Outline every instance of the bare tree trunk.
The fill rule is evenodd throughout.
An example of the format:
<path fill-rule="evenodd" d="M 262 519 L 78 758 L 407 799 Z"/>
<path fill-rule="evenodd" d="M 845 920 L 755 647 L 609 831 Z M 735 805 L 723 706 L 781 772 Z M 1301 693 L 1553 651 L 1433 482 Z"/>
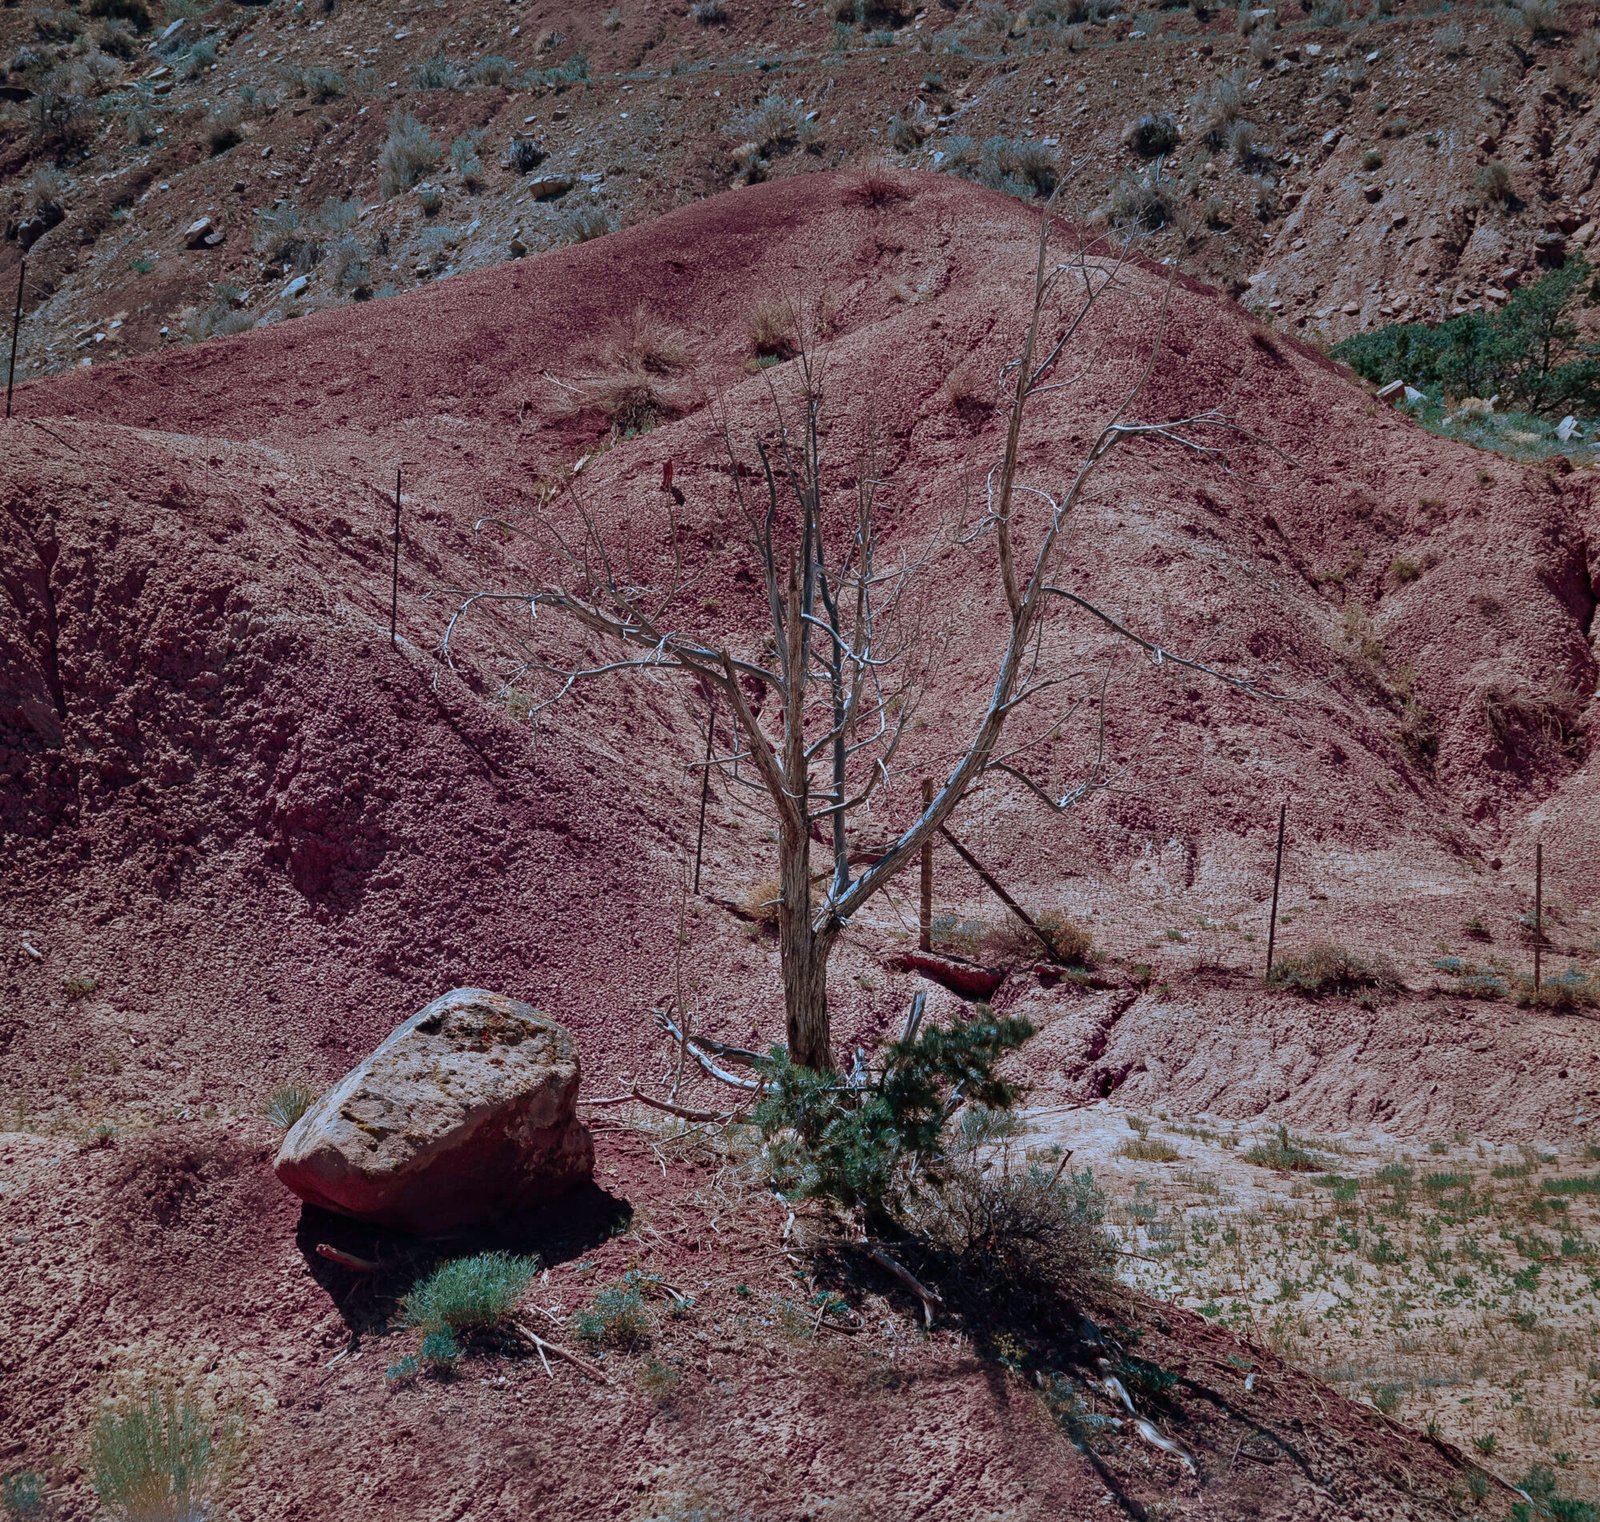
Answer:
<path fill-rule="evenodd" d="M 779 910 L 780 957 L 784 990 L 788 1055 L 792 1061 L 819 1071 L 831 1067 L 829 1018 L 826 985 L 827 963 L 833 936 L 815 931 L 812 921 L 808 831 L 801 829 L 797 839 L 790 839 L 786 831 L 780 843 L 781 871 L 781 900 Z"/>

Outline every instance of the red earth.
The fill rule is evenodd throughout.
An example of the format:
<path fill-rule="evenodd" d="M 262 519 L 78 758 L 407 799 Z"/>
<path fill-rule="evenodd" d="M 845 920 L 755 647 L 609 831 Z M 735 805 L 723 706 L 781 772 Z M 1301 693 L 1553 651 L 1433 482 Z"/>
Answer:
<path fill-rule="evenodd" d="M 658 1078 L 668 1059 L 648 1012 L 674 990 L 681 874 L 693 844 L 704 705 L 664 679 L 593 683 L 530 725 L 516 619 L 473 612 L 441 658 L 442 634 L 468 592 L 532 588 L 552 564 L 484 517 L 521 528 L 576 468 L 580 498 L 650 576 L 672 568 L 662 465 L 685 496 L 678 546 L 701 576 L 690 622 L 758 647 L 761 610 L 735 514 L 719 416 L 748 459 L 796 365 L 754 366 L 747 324 L 757 303 L 787 296 L 821 333 L 828 488 L 851 501 L 857 456 L 873 438 L 889 549 L 909 551 L 962 517 L 1004 439 L 988 388 L 1025 324 L 1038 213 L 950 178 L 812 175 L 737 191 L 619 234 L 391 299 L 22 388 L 0 467 L 0 743 L 5 937 L 0 1032 L 15 1120 L 1 1142 L 0 1469 L 48 1466 L 67 1516 L 90 1514 L 80 1457 L 97 1401 L 140 1369 L 203 1379 L 249 1412 L 250 1450 L 230 1516 L 312 1516 L 337 1496 L 382 1517 L 648 1516 L 703 1490 L 710 1517 L 1089 1516 L 1108 1491 L 1135 1517 L 1442 1517 L 1462 1515 L 1462 1463 L 1187 1315 L 1133 1300 L 1117 1314 L 1145 1330 L 1140 1352 L 1195 1379 L 1176 1419 L 1201 1460 L 1199 1483 L 1129 1433 L 1087 1459 L 1035 1389 L 947 1330 L 922 1341 L 888 1281 L 862 1291 L 871 1336 L 775 1343 L 757 1324 L 796 1282 L 775 1203 L 758 1189 L 716 1223 L 721 1162 L 612 1123 L 599 1130 L 600 1184 L 633 1206 L 632 1228 L 559 1249 L 539 1303 L 573 1310 L 590 1280 L 646 1266 L 701 1298 L 696 1319 L 657 1334 L 685 1392 L 664 1405 L 515 1362 L 421 1391 L 387 1391 L 364 1292 L 311 1255 L 296 1204 L 271 1180 L 263 1095 L 278 1080 L 331 1081 L 417 1007 L 453 985 L 487 986 L 540 1005 L 577 1034 L 592 1098 Z M 1027 902 L 1064 906 L 1095 933 L 1108 990 L 1050 987 L 1019 969 L 996 996 L 1042 1028 L 1022 1066 L 1047 1100 L 1158 1094 L 1170 1109 L 1569 1141 L 1600 1104 L 1600 1027 L 1583 1017 L 1464 999 L 1431 964 L 1446 951 L 1522 971 L 1533 840 L 1543 839 L 1557 962 L 1595 965 L 1600 816 L 1587 738 L 1596 718 L 1595 582 L 1600 510 L 1593 475 L 1525 467 L 1423 434 L 1330 364 L 1196 285 L 1154 267 L 1130 266 L 1059 390 L 1039 399 L 1024 428 L 1025 480 L 1057 487 L 1160 341 L 1143 417 L 1226 414 L 1225 455 L 1135 441 L 1111 458 L 1075 516 L 1059 577 L 1157 641 L 1282 694 L 1260 698 L 1152 661 L 1085 619 L 1054 624 L 1044 669 L 1100 691 L 1115 785 L 1058 817 L 1019 787 L 974 797 L 954 829 Z M 684 979 L 701 1028 L 746 1045 L 782 1031 L 775 949 L 731 912 L 776 866 L 765 817 L 714 790 L 702 895 L 684 908 Z M 986 542 L 932 558 L 943 673 L 860 840 L 882 839 L 984 704 L 1003 606 Z M 1410 988 L 1370 1009 L 1263 990 L 1258 974 L 1278 803 L 1291 806 L 1282 951 L 1330 937 L 1395 958 Z M 880 1042 L 922 980 L 890 968 L 912 909 L 894 887 L 852 929 L 830 981 L 836 1043 Z M 655 427 L 624 438 L 582 397 L 639 310 L 681 332 L 690 356 Z M 1034 774 L 1059 793 L 1093 757 L 1092 721 L 1032 751 Z M 389 495 L 405 479 L 398 644 L 389 643 Z M 979 883 L 941 860 L 939 908 L 995 917 Z M 83 1152 L 77 1139 L 101 1119 L 120 1127 L 115 1147 Z M 368 1353 L 328 1363 L 355 1334 Z"/>

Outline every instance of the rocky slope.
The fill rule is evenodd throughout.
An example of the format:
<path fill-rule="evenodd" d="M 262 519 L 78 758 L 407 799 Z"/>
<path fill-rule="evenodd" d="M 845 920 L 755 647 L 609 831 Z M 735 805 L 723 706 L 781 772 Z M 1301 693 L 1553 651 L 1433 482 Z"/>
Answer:
<path fill-rule="evenodd" d="M 1499 302 L 1546 264 L 1589 247 L 1595 227 L 1599 53 L 1588 5 L 1514 7 L 1321 0 L 1237 12 L 1205 5 L 1119 13 L 1092 3 L 864 5 L 755 0 L 677 8 L 626 0 L 606 10 L 533 0 L 508 6 L 193 5 L 100 0 L 80 10 L 0 9 L 0 55 L 11 59 L 0 119 L 0 166 L 11 200 L 0 282 L 9 293 L 21 242 L 32 243 L 21 354 L 25 376 L 289 318 L 638 222 L 744 179 L 876 161 L 980 175 L 1032 195 L 1069 161 L 1078 165 L 1067 200 L 1150 233 L 1157 247 L 1294 331 L 1325 341 L 1398 316 L 1429 318 Z M 1177 140 L 1152 162 L 1125 145 L 1124 129 L 1144 113 L 1171 113 Z M 421 124 L 396 135 L 399 112 Z"/>

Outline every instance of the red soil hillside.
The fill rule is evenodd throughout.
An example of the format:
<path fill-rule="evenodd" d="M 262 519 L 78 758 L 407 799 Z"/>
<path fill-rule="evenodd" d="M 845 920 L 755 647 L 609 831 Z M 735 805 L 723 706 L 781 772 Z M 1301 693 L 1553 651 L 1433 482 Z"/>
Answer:
<path fill-rule="evenodd" d="M 647 1012 L 673 988 L 679 875 L 691 842 L 703 708 L 683 689 L 647 680 L 592 686 L 528 729 L 535 677 L 513 675 L 513 618 L 473 616 L 442 661 L 439 640 L 467 591 L 533 586 L 551 567 L 477 518 L 524 524 L 549 484 L 570 480 L 647 576 L 670 571 L 662 465 L 684 494 L 682 548 L 702 573 L 691 620 L 760 637 L 713 401 L 747 456 L 797 362 L 750 372 L 752 309 L 784 293 L 823 315 L 828 486 L 849 502 L 856 453 L 874 434 L 890 552 L 912 551 L 956 516 L 1000 451 L 1005 418 L 985 400 L 1026 319 L 1037 214 L 961 181 L 814 176 L 743 189 L 621 234 L 388 300 L 22 389 L 0 467 L 0 745 L 5 925 L 0 1040 L 22 1134 L 5 1140 L 2 1345 L 0 1455 L 77 1451 L 102 1385 L 186 1338 L 190 1368 L 248 1400 L 258 1433 L 250 1518 L 308 1516 L 337 1493 L 384 1517 L 650 1516 L 648 1496 L 695 1475 L 757 1516 L 1086 1516 L 1108 1489 L 1151 1500 L 1179 1492 L 1130 1434 L 1115 1477 L 1096 1476 L 1036 1404 L 948 1338 L 885 1401 L 866 1362 L 842 1404 L 800 1354 L 708 1345 L 693 1356 L 694 1413 L 665 1418 L 640 1396 L 463 1381 L 438 1432 L 384 1392 L 377 1355 L 328 1375 L 340 1318 L 292 1241 L 296 1211 L 266 1176 L 261 1094 L 282 1077 L 327 1082 L 424 1001 L 457 983 L 492 987 L 547 1008 L 578 1035 L 588 1095 L 616 1094 L 666 1061 Z M 1184 1043 L 1183 1103 L 1271 1115 L 1306 1084 L 1325 1114 L 1379 1114 L 1412 1129 L 1453 1117 L 1501 1139 L 1544 1136 L 1600 1100 L 1595 1026 L 1423 994 L 1330 1021 L 1288 994 L 1242 997 L 1281 798 L 1294 808 L 1284 946 L 1332 933 L 1420 972 L 1473 913 L 1513 948 L 1526 832 L 1540 809 L 1573 951 L 1588 955 L 1597 833 L 1584 733 L 1596 722 L 1594 482 L 1527 469 L 1424 435 L 1317 356 L 1256 326 L 1219 292 L 1179 282 L 1141 416 L 1229 415 L 1226 458 L 1136 441 L 1115 455 L 1077 514 L 1060 577 L 1168 647 L 1259 680 L 1284 702 L 1155 667 L 1086 619 L 1053 624 L 1044 669 L 1101 681 L 1116 785 L 1060 818 L 1019 790 L 976 797 L 955 827 L 1026 899 L 1079 914 L 1111 957 L 1154 964 L 1107 1019 L 1082 991 L 1006 985 L 1042 1028 L 1034 1075 L 1051 1097 L 1079 1098 L 1129 1079 L 1161 1041 Z M 1453 1517 L 1461 1474 L 1423 1441 L 1392 1433 L 1275 1364 L 1260 1396 L 1229 1395 L 1283 1438 L 1282 1467 L 1228 1464 L 1237 1411 L 1208 1394 L 1187 1432 L 1205 1479 L 1171 1516 Z M 715 793 L 703 899 L 687 907 L 688 983 L 704 1029 L 764 1044 L 782 1027 L 774 950 L 726 912 L 773 870 L 764 818 Z M 748 1210 L 717 1239 L 690 1197 L 717 1169 L 673 1168 L 622 1131 L 601 1134 L 601 1182 L 650 1216 L 650 1252 L 715 1295 L 789 1276 Z M 1025 480 L 1057 488 L 1158 340 L 1164 273 L 1130 266 L 1061 389 L 1040 398 L 1024 429 Z M 946 671 L 863 843 L 910 800 L 986 699 L 999 596 L 984 545 L 941 549 L 929 570 Z M 905 937 L 897 899 L 879 898 L 835 961 L 835 1040 L 876 1044 L 920 981 L 885 967 Z M 614 440 L 591 384 L 634 339 L 639 313 L 681 334 L 690 362 L 661 385 L 659 426 Z M 1406 1028 L 1443 1001 L 1453 1025 L 1441 1096 L 1420 1098 Z M 1151 1311 L 1150 1347 L 1194 1366 L 1226 1357 L 1222 1334 Z M 388 503 L 396 466 L 407 480 L 398 646 L 388 643 Z M 1093 755 L 1092 724 L 1035 750 L 1036 775 L 1059 792 Z M 129 1132 L 114 1152 L 80 1158 L 69 1137 L 101 1117 Z M 798 1483 L 718 1451 L 732 1429 L 748 1432 Z M 981 906 L 977 883 L 941 865 L 941 908 Z M 1227 1081 L 1300 1041 L 1281 1083 Z M 633 1235 L 595 1249 L 613 1276 L 647 1251 Z"/>

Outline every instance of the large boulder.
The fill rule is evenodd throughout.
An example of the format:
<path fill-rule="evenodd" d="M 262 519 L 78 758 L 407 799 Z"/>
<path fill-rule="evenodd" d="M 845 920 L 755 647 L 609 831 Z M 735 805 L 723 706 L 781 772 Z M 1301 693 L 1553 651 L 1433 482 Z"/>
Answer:
<path fill-rule="evenodd" d="M 275 1165 L 278 1178 L 302 1199 L 327 1209 L 420 1236 L 505 1223 L 591 1176 L 594 1158 L 591 1135 L 575 1116 L 580 1067 L 574 1040 L 564 1028 L 527 1004 L 485 990 L 465 988 L 442 995 L 400 1026 L 372 1053 L 303 1114 L 283 1140 Z"/>

